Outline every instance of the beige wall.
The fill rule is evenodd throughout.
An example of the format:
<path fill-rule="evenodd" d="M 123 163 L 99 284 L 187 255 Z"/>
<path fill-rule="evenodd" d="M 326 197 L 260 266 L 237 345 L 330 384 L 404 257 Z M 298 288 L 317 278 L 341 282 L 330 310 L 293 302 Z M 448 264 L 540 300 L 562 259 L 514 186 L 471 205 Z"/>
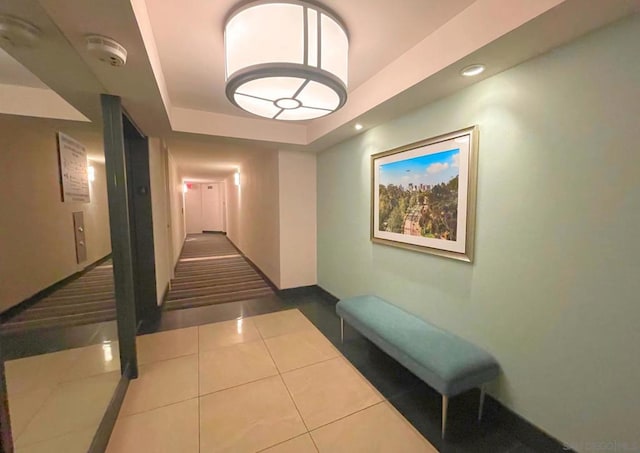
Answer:
<path fill-rule="evenodd" d="M 60 197 L 59 174 L 56 140 L 56 132 L 59 130 L 74 137 L 73 130 L 67 130 L 64 124 L 75 124 L 22 117 L 0 116 L 0 177 L 3 187 L 0 193 L 0 205 L 2 209 L 0 220 L 0 308 L 4 310 L 18 303 L 54 283 L 69 276 L 110 253 L 110 236 L 104 164 L 93 162 L 96 172 L 96 180 L 91 183 L 91 203 L 62 202 Z M 80 265 L 76 264 L 72 211 L 84 211 L 87 251 L 87 261 Z"/>
<path fill-rule="evenodd" d="M 158 305 L 161 304 L 171 276 L 173 267 L 170 234 L 170 212 L 169 208 L 167 162 L 168 157 L 167 150 L 158 138 L 149 138 L 149 164 L 152 206 L 155 262 Z"/>
<path fill-rule="evenodd" d="M 278 207 L 279 188 L 278 183 L 278 151 L 265 151 L 241 165 L 240 187 L 234 185 L 233 175 L 226 179 L 228 219 L 227 234 L 237 247 L 265 273 L 274 284 L 280 287 L 280 243 Z"/>
<path fill-rule="evenodd" d="M 202 188 L 200 184 L 191 184 L 190 189 L 184 194 L 185 206 L 185 216 L 186 234 L 200 234 L 203 232 L 202 217 Z"/>
<path fill-rule="evenodd" d="M 317 284 L 316 256 L 316 154 L 287 151 L 279 151 L 279 214 L 280 236 L 280 289 L 312 285 Z"/>
<path fill-rule="evenodd" d="M 170 222 L 172 276 L 176 264 L 177 264 L 185 237 L 184 208 L 184 199 L 182 189 L 182 182 L 179 176 L 177 165 L 169 149 L 167 155 L 167 167 L 169 179 L 169 188 L 168 190 L 170 214 L 169 218 Z"/>

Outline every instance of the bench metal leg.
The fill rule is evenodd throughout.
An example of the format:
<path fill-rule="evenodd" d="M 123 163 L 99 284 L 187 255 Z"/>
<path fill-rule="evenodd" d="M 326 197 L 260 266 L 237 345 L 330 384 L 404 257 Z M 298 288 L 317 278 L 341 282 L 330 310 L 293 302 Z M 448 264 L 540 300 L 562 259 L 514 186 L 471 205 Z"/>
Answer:
<path fill-rule="evenodd" d="M 480 399 L 479 404 L 478 421 L 482 421 L 483 410 L 485 395 L 485 388 L 483 384 L 480 388 Z"/>
<path fill-rule="evenodd" d="M 341 343 L 343 343 L 344 339 L 344 322 L 343 318 L 340 318 L 341 336 Z"/>
<path fill-rule="evenodd" d="M 448 397 L 444 395 L 442 397 L 442 428 L 441 435 L 443 440 L 445 438 L 446 426 L 447 417 L 448 401 Z"/>

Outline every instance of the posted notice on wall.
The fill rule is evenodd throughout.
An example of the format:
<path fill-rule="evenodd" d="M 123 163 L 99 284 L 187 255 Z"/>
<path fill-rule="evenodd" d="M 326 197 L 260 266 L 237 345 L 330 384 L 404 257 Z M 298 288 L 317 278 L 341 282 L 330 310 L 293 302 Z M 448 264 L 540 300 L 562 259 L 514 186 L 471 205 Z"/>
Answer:
<path fill-rule="evenodd" d="M 70 137 L 62 133 L 58 132 L 57 136 L 61 179 L 62 199 L 63 202 L 90 202 L 90 195 L 88 175 L 87 153 L 85 148 L 82 144 Z"/>

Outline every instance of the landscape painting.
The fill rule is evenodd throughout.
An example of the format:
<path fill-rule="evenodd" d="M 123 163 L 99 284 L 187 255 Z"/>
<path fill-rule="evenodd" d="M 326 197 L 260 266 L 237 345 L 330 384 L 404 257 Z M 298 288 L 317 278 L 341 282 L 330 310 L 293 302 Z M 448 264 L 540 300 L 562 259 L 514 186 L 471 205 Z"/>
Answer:
<path fill-rule="evenodd" d="M 431 139 L 372 156 L 373 177 L 372 236 L 373 241 L 456 258 L 470 262 L 472 239 L 468 240 L 468 233 L 472 233 L 474 206 L 469 205 L 475 196 L 475 157 L 476 127 Z"/>

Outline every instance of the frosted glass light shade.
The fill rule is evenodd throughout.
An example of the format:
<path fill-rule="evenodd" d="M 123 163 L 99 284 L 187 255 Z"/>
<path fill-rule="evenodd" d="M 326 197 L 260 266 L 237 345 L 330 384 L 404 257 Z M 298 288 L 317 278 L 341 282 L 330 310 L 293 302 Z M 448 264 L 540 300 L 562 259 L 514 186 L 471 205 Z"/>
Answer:
<path fill-rule="evenodd" d="M 348 36 L 342 23 L 331 13 L 318 6 L 297 0 L 282 0 L 278 2 L 259 0 L 245 5 L 231 14 L 225 26 L 226 95 L 233 104 L 251 113 L 268 118 L 284 120 L 307 120 L 327 115 L 342 107 L 346 101 L 348 69 Z"/>

